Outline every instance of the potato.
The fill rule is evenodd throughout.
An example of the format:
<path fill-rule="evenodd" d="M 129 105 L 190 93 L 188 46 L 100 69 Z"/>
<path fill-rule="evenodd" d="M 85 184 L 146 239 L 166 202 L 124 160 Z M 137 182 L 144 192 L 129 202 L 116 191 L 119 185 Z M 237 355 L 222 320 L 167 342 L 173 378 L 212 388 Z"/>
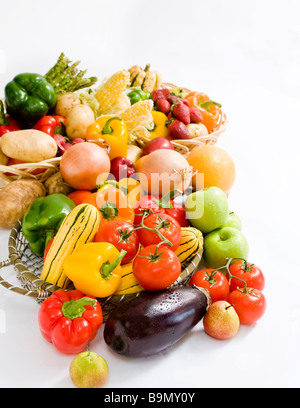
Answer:
<path fill-rule="evenodd" d="M 49 195 L 58 193 L 62 194 L 67 195 L 74 191 L 64 180 L 60 172 L 56 172 L 46 180 L 44 184 L 47 190 L 47 194 Z"/>
<path fill-rule="evenodd" d="M 76 95 L 72 93 L 64 93 L 66 94 L 61 94 L 57 96 L 57 103 L 55 109 L 55 114 L 58 115 L 62 116 L 66 118 L 71 111 L 74 106 L 81 104 L 81 102 L 80 98 Z"/>
<path fill-rule="evenodd" d="M 86 131 L 88 126 L 95 122 L 95 118 L 93 110 L 89 106 L 82 104 L 80 104 L 73 107 L 73 108 L 68 115 L 66 119 L 66 132 L 68 137 L 72 140 L 79 138 L 85 139 Z"/>
<path fill-rule="evenodd" d="M 43 184 L 36 180 L 24 179 L 22 180 L 17 180 L 13 181 L 1 190 L 0 191 L 0 228 L 13 228 L 20 219 L 22 219 L 30 205 L 38 198 L 46 195 L 46 190 Z"/>
<path fill-rule="evenodd" d="M 191 123 L 187 125 L 188 133 L 189 131 L 190 138 L 201 137 L 199 136 L 204 136 L 208 135 L 208 131 L 206 127 L 206 126 L 201 123 Z"/>
<path fill-rule="evenodd" d="M 33 129 L 28 129 L 24 130 L 20 130 L 7 133 L 2 136 L 0 140 L 0 146 L 4 154 L 9 157 L 25 162 L 33 163 L 52 158 L 56 156 L 57 152 L 57 145 L 54 139 L 47 134 L 41 131 Z"/>

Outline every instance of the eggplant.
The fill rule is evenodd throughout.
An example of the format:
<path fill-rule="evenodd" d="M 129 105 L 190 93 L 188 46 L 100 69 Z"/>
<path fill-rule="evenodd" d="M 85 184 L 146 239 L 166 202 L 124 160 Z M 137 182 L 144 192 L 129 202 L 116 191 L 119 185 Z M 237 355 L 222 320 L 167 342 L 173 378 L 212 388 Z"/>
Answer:
<path fill-rule="evenodd" d="M 182 286 L 155 292 L 141 292 L 137 297 L 121 302 L 109 315 L 106 321 L 104 329 L 104 338 L 105 342 L 114 352 L 127 357 L 145 357 L 159 353 L 163 351 L 180 340 L 188 332 L 203 318 L 209 305 L 210 299 L 208 294 L 196 287 Z"/>

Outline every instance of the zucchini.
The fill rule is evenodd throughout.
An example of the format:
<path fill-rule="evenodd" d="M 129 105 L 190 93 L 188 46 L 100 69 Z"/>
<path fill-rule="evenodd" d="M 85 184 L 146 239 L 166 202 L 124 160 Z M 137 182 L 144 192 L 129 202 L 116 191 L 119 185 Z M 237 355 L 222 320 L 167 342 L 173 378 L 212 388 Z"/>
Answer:
<path fill-rule="evenodd" d="M 58 287 L 65 289 L 69 285 L 69 280 L 63 271 L 63 260 L 78 247 L 88 242 L 92 241 L 100 225 L 100 214 L 96 207 L 90 204 L 82 204 L 75 207 L 64 219 L 55 237 L 47 255 L 41 274 L 41 279 Z"/>
<path fill-rule="evenodd" d="M 181 264 L 185 264 L 191 261 L 196 254 L 202 249 L 203 245 L 203 236 L 200 230 L 196 228 L 192 227 L 181 227 L 182 234 L 181 243 L 175 253 L 178 257 L 181 263 Z"/>

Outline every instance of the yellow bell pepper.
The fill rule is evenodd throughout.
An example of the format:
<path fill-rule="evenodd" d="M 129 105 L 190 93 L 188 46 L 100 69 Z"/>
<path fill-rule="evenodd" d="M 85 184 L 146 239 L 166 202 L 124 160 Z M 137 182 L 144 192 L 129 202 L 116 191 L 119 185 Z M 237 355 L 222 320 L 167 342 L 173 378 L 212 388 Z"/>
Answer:
<path fill-rule="evenodd" d="M 168 120 L 167 116 L 163 113 L 158 111 L 153 111 L 151 112 L 153 119 L 153 121 L 154 125 L 152 130 L 150 130 L 151 133 L 150 140 L 152 140 L 158 137 L 168 137 L 169 135 L 169 130 L 167 126 L 166 125 L 166 121 L 168 121 Z"/>
<path fill-rule="evenodd" d="M 85 295 L 100 298 L 108 297 L 113 294 L 118 288 L 120 284 L 122 276 L 122 269 L 120 264 L 127 251 L 119 252 L 114 245 L 104 242 L 90 242 L 79 247 L 64 259 L 63 268 L 64 272 L 68 278 L 72 281 L 76 289 L 82 291 Z"/>
<path fill-rule="evenodd" d="M 119 156 L 123 157 L 127 157 L 128 135 L 126 124 L 120 117 L 114 116 L 101 116 L 93 123 L 87 128 L 86 135 L 86 141 L 93 141 L 103 147 L 103 141 L 109 145 L 109 156 L 111 160 Z"/>

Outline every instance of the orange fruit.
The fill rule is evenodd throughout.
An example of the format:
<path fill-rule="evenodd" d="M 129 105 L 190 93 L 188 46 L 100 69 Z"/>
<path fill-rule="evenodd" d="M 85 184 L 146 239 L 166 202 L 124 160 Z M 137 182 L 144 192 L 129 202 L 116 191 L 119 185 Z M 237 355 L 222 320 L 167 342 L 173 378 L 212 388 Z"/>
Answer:
<path fill-rule="evenodd" d="M 219 147 L 212 145 L 203 145 L 196 147 L 188 154 L 187 159 L 189 163 L 197 173 L 193 176 L 193 187 L 197 190 L 213 186 L 218 187 L 224 191 L 228 196 L 228 194 L 234 183 L 236 174 L 234 161 L 228 153 Z"/>

